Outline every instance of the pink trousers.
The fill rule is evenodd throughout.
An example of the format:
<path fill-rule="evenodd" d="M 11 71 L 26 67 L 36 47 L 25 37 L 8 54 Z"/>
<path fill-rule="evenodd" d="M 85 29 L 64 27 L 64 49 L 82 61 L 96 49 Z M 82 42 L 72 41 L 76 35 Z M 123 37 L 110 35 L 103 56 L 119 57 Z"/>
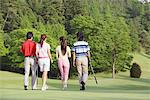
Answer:
<path fill-rule="evenodd" d="M 63 59 L 59 58 L 58 60 L 58 64 L 61 75 L 61 80 L 65 82 L 67 82 L 69 73 L 70 65 L 69 60 L 67 59 Z"/>

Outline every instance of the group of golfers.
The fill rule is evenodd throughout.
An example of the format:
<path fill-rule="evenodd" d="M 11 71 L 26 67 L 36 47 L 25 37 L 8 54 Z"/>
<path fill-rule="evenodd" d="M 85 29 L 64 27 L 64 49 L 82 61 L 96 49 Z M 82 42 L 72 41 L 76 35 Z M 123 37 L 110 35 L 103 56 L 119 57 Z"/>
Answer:
<path fill-rule="evenodd" d="M 62 88 L 63 90 L 67 89 L 67 84 L 70 67 L 70 64 L 69 59 L 71 56 L 71 51 L 73 52 L 72 56 L 73 60 L 73 66 L 77 68 L 79 80 L 80 90 L 85 90 L 85 86 L 88 78 L 88 59 L 90 59 L 90 49 L 88 43 L 84 41 L 84 37 L 82 32 L 78 32 L 77 35 L 77 40 L 73 45 L 72 49 L 67 45 L 67 41 L 65 37 L 63 36 L 60 37 L 59 40 L 60 43 L 58 47 L 57 45 L 56 52 L 56 56 L 58 63 L 59 70 L 61 74 Z M 27 39 L 23 42 L 20 50 L 23 54 L 25 58 L 24 59 L 24 67 L 25 71 L 24 84 L 24 89 L 27 90 L 28 90 L 28 82 L 30 70 L 31 67 L 32 73 L 32 90 L 36 90 L 37 88 L 37 77 L 36 72 L 38 68 L 39 65 L 40 69 L 40 72 L 42 72 L 42 86 L 41 90 L 43 91 L 48 89 L 48 85 L 46 84 L 48 71 L 50 71 L 50 64 L 54 63 L 53 62 L 52 56 L 50 50 L 51 49 L 49 44 L 45 42 L 47 38 L 46 34 L 42 34 L 38 43 L 32 41 L 33 37 L 33 33 L 32 32 L 28 32 L 26 36 Z"/>

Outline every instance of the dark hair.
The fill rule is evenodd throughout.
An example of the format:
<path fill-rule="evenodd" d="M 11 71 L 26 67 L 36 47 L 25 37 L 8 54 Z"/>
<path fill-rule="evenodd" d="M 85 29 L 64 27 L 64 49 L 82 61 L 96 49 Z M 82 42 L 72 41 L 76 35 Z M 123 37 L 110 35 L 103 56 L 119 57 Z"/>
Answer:
<path fill-rule="evenodd" d="M 39 42 L 41 45 L 42 48 L 43 44 L 43 43 L 46 38 L 47 38 L 46 34 L 42 34 L 40 40 L 40 42 Z"/>
<path fill-rule="evenodd" d="M 78 32 L 77 35 L 78 42 L 79 41 L 83 41 L 84 37 L 82 32 Z"/>
<path fill-rule="evenodd" d="M 33 37 L 33 33 L 32 32 L 28 32 L 26 35 L 26 36 L 27 39 L 31 39 Z"/>
<path fill-rule="evenodd" d="M 65 55 L 67 50 L 67 40 L 63 37 L 65 36 L 62 36 L 59 38 L 61 46 L 61 51 L 63 55 Z"/>

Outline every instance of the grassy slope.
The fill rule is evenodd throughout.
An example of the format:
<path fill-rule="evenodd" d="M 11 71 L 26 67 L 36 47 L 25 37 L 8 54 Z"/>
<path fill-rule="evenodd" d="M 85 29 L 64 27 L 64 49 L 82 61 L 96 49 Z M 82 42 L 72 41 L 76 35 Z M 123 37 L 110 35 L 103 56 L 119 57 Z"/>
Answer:
<path fill-rule="evenodd" d="M 35 100 L 33 99 L 40 100 L 113 100 L 111 99 L 118 100 L 149 100 L 150 98 L 150 85 L 149 87 L 150 79 L 150 58 L 146 57 L 141 54 L 134 54 L 135 59 L 133 60 L 139 63 L 142 67 L 142 77 L 139 79 L 134 79 L 127 77 L 129 76 L 129 72 L 125 72 L 119 73 L 116 77 L 116 79 L 111 79 L 111 74 L 97 74 L 99 82 L 98 86 L 95 83 L 92 76 L 89 77 L 88 85 L 86 91 L 79 91 L 78 80 L 69 80 L 69 86 L 67 90 L 63 91 L 61 90 L 60 81 L 61 80 L 54 80 L 50 79 L 48 80 L 49 90 L 45 91 L 40 91 L 41 85 L 41 79 L 38 80 L 39 84 L 38 86 L 39 90 L 31 91 L 33 90 L 24 91 L 23 88 L 23 75 L 8 72 L 4 72 L 0 71 L 0 100 L 28 100 L 26 99 Z"/>

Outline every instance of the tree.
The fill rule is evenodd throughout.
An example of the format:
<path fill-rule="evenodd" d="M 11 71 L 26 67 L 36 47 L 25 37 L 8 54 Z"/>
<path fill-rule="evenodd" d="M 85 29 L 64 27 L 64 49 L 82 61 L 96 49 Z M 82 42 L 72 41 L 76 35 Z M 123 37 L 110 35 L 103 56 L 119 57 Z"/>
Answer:
<path fill-rule="evenodd" d="M 139 38 L 140 36 L 140 42 L 143 48 L 145 48 L 145 52 L 150 55 L 150 33 L 146 32 L 148 31 L 144 31 L 140 34 Z"/>
<path fill-rule="evenodd" d="M 72 31 L 71 27 L 70 22 L 75 16 L 80 15 L 84 15 L 84 12 L 81 4 L 81 0 L 63 0 L 64 6 L 64 12 L 65 20 L 65 24 L 64 24 L 66 29 L 69 34 L 73 33 L 72 32 Z"/>
<path fill-rule="evenodd" d="M 125 63 L 129 61 L 130 64 L 131 60 L 127 58 L 129 58 L 128 52 L 130 51 L 130 40 L 128 28 L 126 22 L 125 24 L 125 20 L 122 18 L 118 18 L 108 16 L 104 18 L 106 19 L 102 19 L 98 22 L 93 19 L 90 17 L 79 16 L 75 17 L 72 21 L 72 27 L 77 31 L 83 31 L 86 37 L 86 40 L 89 41 L 90 47 L 91 45 L 92 59 L 95 62 L 92 62 L 93 65 L 103 69 L 103 70 L 112 71 L 112 77 L 115 78 L 115 71 L 117 72 L 123 69 L 127 64 Z M 93 39 L 92 40 L 92 41 L 89 40 Z M 97 66 L 98 65 L 100 66 Z"/>
<path fill-rule="evenodd" d="M 0 2 L 2 10 L 1 8 L 1 10 L 3 13 L 4 22 L 3 23 L 1 29 L 5 31 L 3 32 L 9 32 L 13 30 L 18 28 L 19 26 L 19 22 L 20 20 L 18 15 L 17 14 L 18 9 L 19 11 L 20 6 L 16 0 L 1 0 Z"/>
<path fill-rule="evenodd" d="M 125 61 L 126 63 L 129 59 L 127 58 L 129 57 L 128 52 L 130 52 L 131 47 L 130 43 L 131 44 L 129 35 L 129 31 L 126 23 L 125 22 L 124 18 L 120 17 L 118 18 L 111 16 L 108 14 L 105 18 L 106 21 L 103 23 L 105 23 L 103 27 L 105 27 L 105 31 L 104 32 L 106 36 L 108 41 L 107 40 L 106 46 L 106 51 L 107 52 L 103 53 L 107 55 L 107 60 L 108 58 L 109 65 L 112 69 L 112 77 L 115 78 L 115 73 L 121 70 L 126 66 Z M 106 41 L 106 40 L 102 40 L 105 41 Z"/>
<path fill-rule="evenodd" d="M 37 1 L 27 0 L 29 5 L 34 12 L 39 16 L 40 16 L 44 19 L 44 23 L 47 24 L 52 24 L 61 23 L 62 25 L 64 18 L 63 14 L 64 16 L 63 5 L 62 0 L 47 0 L 41 1 L 35 0 Z"/>
<path fill-rule="evenodd" d="M 3 56 L 4 56 L 8 53 L 8 49 L 4 46 L 4 36 L 3 38 L 4 34 L 2 30 L 0 30 L 0 48 L 1 46 L 0 53 L 0 57 Z"/>

